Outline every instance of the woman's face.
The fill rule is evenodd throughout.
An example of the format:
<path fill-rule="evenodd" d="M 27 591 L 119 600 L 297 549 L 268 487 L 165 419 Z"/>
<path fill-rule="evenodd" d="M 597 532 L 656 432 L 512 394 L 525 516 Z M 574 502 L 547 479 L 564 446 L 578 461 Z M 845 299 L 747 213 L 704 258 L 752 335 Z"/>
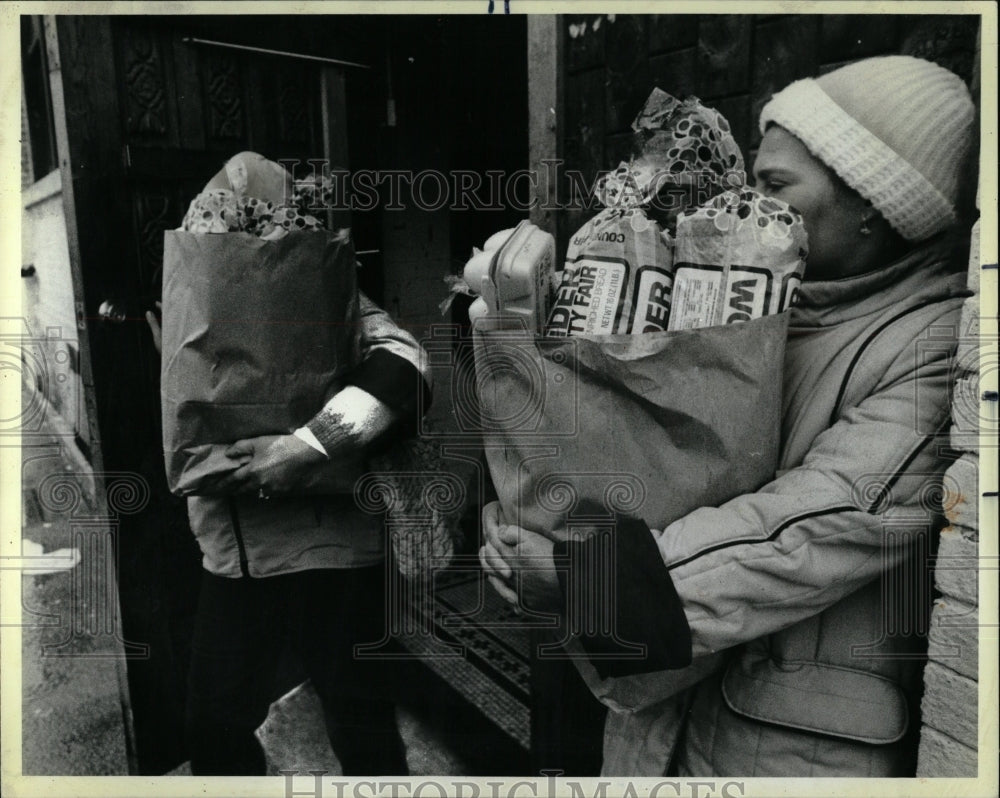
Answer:
<path fill-rule="evenodd" d="M 757 191 L 788 203 L 802 215 L 808 237 L 809 251 L 804 278 L 808 280 L 830 280 L 867 271 L 879 264 L 868 262 L 869 240 L 859 232 L 866 214 L 873 215 L 870 208 L 861 197 L 850 189 L 827 167 L 812 155 L 799 139 L 780 126 L 772 125 L 766 131 L 759 148 L 753 170 Z"/>

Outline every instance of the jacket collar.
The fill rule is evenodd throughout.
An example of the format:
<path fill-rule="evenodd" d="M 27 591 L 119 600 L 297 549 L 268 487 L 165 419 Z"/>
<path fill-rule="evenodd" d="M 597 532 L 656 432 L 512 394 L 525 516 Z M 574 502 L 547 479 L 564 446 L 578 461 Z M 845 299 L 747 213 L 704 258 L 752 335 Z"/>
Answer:
<path fill-rule="evenodd" d="M 880 269 L 851 277 L 826 281 L 802 282 L 792 312 L 791 325 L 802 327 L 830 326 L 880 312 L 900 303 L 912 304 L 927 300 L 959 296 L 965 294 L 966 274 L 955 270 L 956 240 L 950 236 L 936 238 L 914 249 L 898 260 Z"/>

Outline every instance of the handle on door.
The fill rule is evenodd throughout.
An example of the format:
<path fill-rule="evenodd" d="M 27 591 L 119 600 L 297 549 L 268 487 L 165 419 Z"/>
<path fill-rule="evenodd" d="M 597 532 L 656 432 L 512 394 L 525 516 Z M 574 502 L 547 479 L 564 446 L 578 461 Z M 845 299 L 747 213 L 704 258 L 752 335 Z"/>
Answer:
<path fill-rule="evenodd" d="M 128 316 L 125 306 L 122 303 L 111 300 L 105 300 L 100 305 L 98 311 L 98 316 L 101 321 L 117 324 L 125 322 Z"/>
<path fill-rule="evenodd" d="M 98 308 L 97 315 L 100 321 L 105 323 L 118 324 L 137 321 L 145 323 L 147 311 L 151 311 L 159 315 L 157 307 L 160 298 L 151 296 L 145 296 L 134 300 L 125 300 L 118 298 L 109 298 L 103 301 Z"/>

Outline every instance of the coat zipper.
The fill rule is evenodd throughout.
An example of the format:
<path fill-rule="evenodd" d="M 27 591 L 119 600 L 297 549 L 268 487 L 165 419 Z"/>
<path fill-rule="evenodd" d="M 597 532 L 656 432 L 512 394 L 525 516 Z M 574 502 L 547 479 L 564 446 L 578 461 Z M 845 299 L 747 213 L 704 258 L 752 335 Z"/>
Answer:
<path fill-rule="evenodd" d="M 236 498 L 230 497 L 229 502 L 230 515 L 239 555 L 240 569 L 243 577 L 247 578 L 251 577 L 249 570 L 247 553 L 238 516 L 235 499 Z"/>

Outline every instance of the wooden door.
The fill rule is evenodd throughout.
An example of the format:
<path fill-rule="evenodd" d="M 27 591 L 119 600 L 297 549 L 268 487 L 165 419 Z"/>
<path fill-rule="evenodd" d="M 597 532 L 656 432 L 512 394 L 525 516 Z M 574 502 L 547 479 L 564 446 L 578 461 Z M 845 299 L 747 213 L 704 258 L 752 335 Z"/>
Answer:
<path fill-rule="evenodd" d="M 93 457 L 96 471 L 137 475 L 148 485 L 149 500 L 133 514 L 122 516 L 116 537 L 118 585 L 122 633 L 126 640 L 128 688 L 134 731 L 133 767 L 143 774 L 164 773 L 184 761 L 183 710 L 191 631 L 200 573 L 200 554 L 188 527 L 184 502 L 168 493 L 163 470 L 159 398 L 159 363 L 143 314 L 160 295 L 163 230 L 178 227 L 189 201 L 232 154 L 249 148 L 276 159 L 317 157 L 346 134 L 334 119 L 325 132 L 321 112 L 337 105 L 321 101 L 321 69 L 303 62 L 184 42 L 186 36 L 204 34 L 204 22 L 184 18 L 61 16 L 49 19 L 49 43 L 60 130 L 60 144 L 72 264 L 77 276 L 78 300 L 91 369 L 87 387 L 99 434 Z M 227 41 L 239 41 L 240 20 L 231 18 L 222 25 Z M 99 307 L 108 301 L 125 317 L 117 321 L 101 318 Z M 337 90 L 327 71 L 326 92 Z"/>

